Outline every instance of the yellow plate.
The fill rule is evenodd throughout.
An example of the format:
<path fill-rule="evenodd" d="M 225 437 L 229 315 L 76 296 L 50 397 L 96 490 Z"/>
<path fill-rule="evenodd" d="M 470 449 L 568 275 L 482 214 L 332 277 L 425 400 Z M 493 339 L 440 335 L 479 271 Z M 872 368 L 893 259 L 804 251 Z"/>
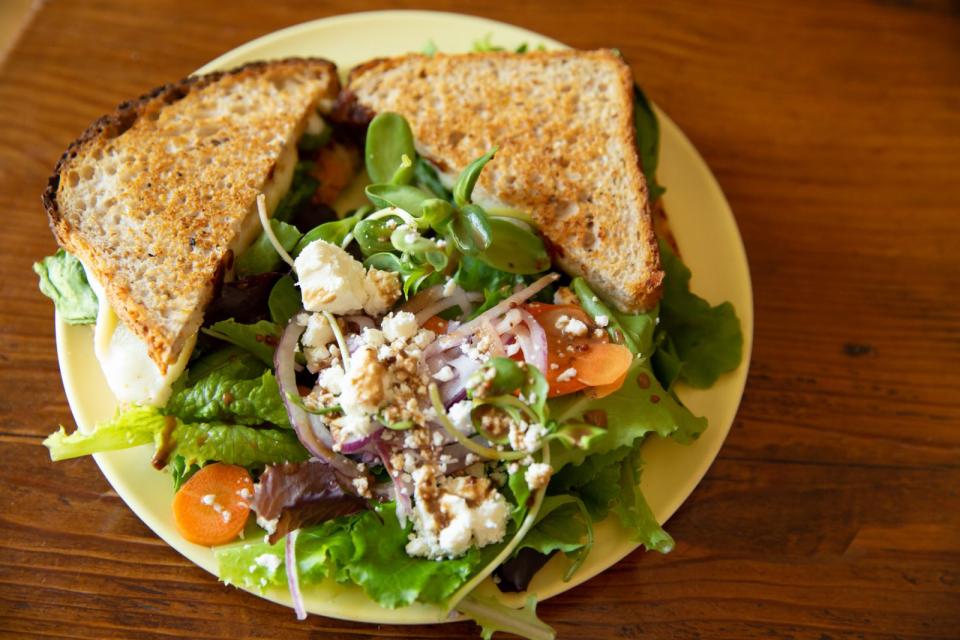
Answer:
<path fill-rule="evenodd" d="M 693 275 L 692 288 L 713 303 L 728 300 L 734 304 L 742 324 L 745 341 L 743 364 L 708 391 L 681 389 L 680 396 L 693 412 L 708 417 L 709 429 L 690 447 L 655 439 L 645 445 L 642 489 L 658 520 L 665 522 L 692 492 L 716 456 L 733 422 L 746 379 L 753 334 L 752 292 L 746 257 L 733 215 L 710 169 L 678 127 L 659 110 L 662 135 L 659 180 L 668 188 L 665 203 L 676 238 Z M 367 59 L 419 50 L 431 39 L 442 52 L 468 51 L 473 42 L 490 34 L 494 43 L 511 48 L 523 43 L 561 49 L 564 45 L 539 34 L 498 22 L 455 14 L 413 11 L 386 11 L 346 15 L 297 25 L 249 42 L 206 65 L 199 72 L 231 68 L 247 61 L 292 56 L 322 56 L 335 62 L 342 72 Z M 171 514 L 172 486 L 169 476 L 154 470 L 150 464 L 152 446 L 94 456 L 104 475 L 124 501 L 161 538 L 197 565 L 216 575 L 216 564 L 211 550 L 185 541 L 176 531 Z M 56 325 L 58 356 L 67 397 L 78 426 L 84 430 L 113 415 L 116 406 L 93 353 L 92 328 L 67 325 L 58 318 Z M 419 605 L 388 611 L 365 597 L 358 587 L 331 583 L 308 589 L 304 597 L 309 612 L 337 618 L 375 623 L 434 623 L 447 619 L 438 607 Z M 595 548 L 572 581 L 563 582 L 564 558 L 557 557 L 535 576 L 530 588 L 542 600 L 571 588 L 612 566 L 637 547 L 610 518 L 597 527 Z M 261 595 L 271 600 L 290 606 L 286 590 L 274 589 Z M 506 603 L 519 604 L 521 597 L 501 596 Z M 499 594 L 489 581 L 480 588 Z"/>

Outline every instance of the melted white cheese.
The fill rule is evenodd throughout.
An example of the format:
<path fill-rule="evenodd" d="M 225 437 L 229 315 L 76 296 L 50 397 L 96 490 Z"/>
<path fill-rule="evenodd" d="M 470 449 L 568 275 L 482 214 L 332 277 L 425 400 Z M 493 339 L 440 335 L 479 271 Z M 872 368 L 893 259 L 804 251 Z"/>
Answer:
<path fill-rule="evenodd" d="M 89 281 L 100 302 L 94 334 L 95 352 L 108 385 L 119 403 L 164 406 L 171 393 L 171 385 L 185 369 L 196 340 L 196 335 L 190 338 L 185 345 L 177 362 L 168 367 L 166 374 L 162 374 L 148 354 L 146 345 L 121 322 L 111 307 L 102 286 L 93 278 L 90 271 L 85 269 Z"/>

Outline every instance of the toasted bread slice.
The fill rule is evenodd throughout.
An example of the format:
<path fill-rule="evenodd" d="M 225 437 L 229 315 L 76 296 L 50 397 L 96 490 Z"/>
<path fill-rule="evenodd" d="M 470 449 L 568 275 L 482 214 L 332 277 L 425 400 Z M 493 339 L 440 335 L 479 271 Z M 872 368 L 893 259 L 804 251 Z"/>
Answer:
<path fill-rule="evenodd" d="M 567 271 L 581 276 L 622 311 L 633 312 L 650 308 L 658 301 L 663 277 L 649 206 L 647 188 L 636 149 L 633 115 L 633 82 L 629 67 L 612 50 L 412 56 L 371 61 L 353 70 L 338 111 L 354 117 L 365 112 L 398 112 L 409 120 L 419 153 L 435 165 L 448 180 L 495 145 L 500 151 L 482 172 L 474 198 L 480 205 L 521 209 L 531 215 L 555 250 L 555 260 Z"/>
<path fill-rule="evenodd" d="M 64 248 L 77 256 L 104 287 L 111 306 L 125 325 L 146 344 L 148 354 L 163 373 L 179 356 L 184 344 L 199 329 L 205 308 L 235 255 L 249 243 L 259 230 L 255 202 L 259 193 L 266 193 L 271 210 L 289 187 L 296 158 L 296 142 L 313 110 L 331 107 L 340 89 L 335 65 L 321 59 L 291 59 L 250 64 L 231 71 L 190 77 L 120 105 L 115 112 L 96 121 L 63 154 L 42 198 L 54 235 Z"/>

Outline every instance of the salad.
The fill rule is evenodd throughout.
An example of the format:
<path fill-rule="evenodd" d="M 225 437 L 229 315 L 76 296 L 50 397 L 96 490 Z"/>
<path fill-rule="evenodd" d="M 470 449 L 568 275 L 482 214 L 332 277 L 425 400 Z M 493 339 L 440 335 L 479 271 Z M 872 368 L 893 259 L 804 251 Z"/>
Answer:
<path fill-rule="evenodd" d="M 317 169 L 345 148 L 331 125 L 303 137 L 293 185 L 270 220 L 260 199 L 262 234 L 236 261 L 236 281 L 226 284 L 210 308 L 189 365 L 163 407 L 129 405 L 88 433 L 57 431 L 45 440 L 53 461 L 153 443 L 155 468 L 168 470 L 176 491 L 171 508 L 181 535 L 198 544 L 214 546 L 222 581 L 248 589 L 288 588 L 299 619 L 306 616 L 301 593 L 324 579 L 355 584 L 384 608 L 429 602 L 474 618 L 488 635 L 499 629 L 534 638 L 554 637 L 551 629 L 536 618 L 534 597 L 519 611 L 472 594 L 479 583 L 491 577 L 501 591 L 522 592 L 550 558 L 562 555 L 569 580 L 592 550 L 594 523 L 615 517 L 636 542 L 664 554 L 674 547 L 639 491 L 642 443 L 650 436 L 691 443 L 708 425 L 682 405 L 674 389 L 678 382 L 705 388 L 739 364 L 742 344 L 739 323 L 730 303 L 713 307 L 688 290 L 689 273 L 667 241 L 659 243 L 666 282 L 660 307 L 641 314 L 621 314 L 580 279 L 557 271 L 536 228 L 521 211 L 488 211 L 472 200 L 474 186 L 496 148 L 469 164 L 448 191 L 429 163 L 417 155 L 409 125 L 399 114 L 383 113 L 372 120 L 363 137 L 367 203 L 341 217 L 316 204 L 331 182 L 318 182 Z M 78 260 L 61 251 L 35 265 L 43 289 L 68 323 L 92 323 L 98 301 Z M 648 181 L 655 186 L 657 120 L 638 89 L 637 129 Z"/>

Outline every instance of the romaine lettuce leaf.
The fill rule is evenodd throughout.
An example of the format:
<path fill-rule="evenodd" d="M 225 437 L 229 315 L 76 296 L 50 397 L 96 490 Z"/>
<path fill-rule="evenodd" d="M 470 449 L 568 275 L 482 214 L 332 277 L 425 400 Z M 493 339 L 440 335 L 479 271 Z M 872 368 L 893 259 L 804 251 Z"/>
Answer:
<path fill-rule="evenodd" d="M 736 368 L 742 359 L 743 339 L 740 324 L 733 306 L 728 301 L 714 307 L 688 289 L 691 272 L 672 251 L 667 243 L 660 241 L 661 262 L 665 273 L 663 296 L 660 306 L 660 326 L 669 338 L 670 346 L 668 353 L 683 363 L 679 367 L 679 379 L 697 388 L 707 388 L 714 384 L 720 375 Z"/>
<path fill-rule="evenodd" d="M 39 287 L 42 293 L 52 299 L 60 316 L 69 324 L 91 324 L 96 321 L 98 310 L 98 299 L 87 279 L 83 266 L 77 258 L 60 248 L 54 255 L 46 257 L 33 265 L 33 269 L 39 277 Z"/>
<path fill-rule="evenodd" d="M 273 463 L 305 460 L 310 456 L 300 443 L 292 430 L 254 429 L 246 426 L 215 423 L 187 424 L 172 416 L 165 416 L 155 407 L 133 406 L 112 419 L 99 425 L 90 433 L 75 432 L 68 435 L 63 427 L 45 439 L 43 444 L 50 450 L 51 459 L 55 461 L 101 452 L 128 448 L 154 442 L 163 455 L 157 462 L 159 468 L 177 456 L 182 456 L 186 467 L 193 464 L 202 465 L 209 461 L 220 461 L 247 467 L 258 467 Z"/>
<path fill-rule="evenodd" d="M 234 345 L 230 345 L 203 355 L 189 364 L 185 374 L 176 383 L 184 387 L 195 383 L 214 372 L 219 372 L 221 375 L 238 379 L 250 379 L 261 375 L 268 368 L 261 360 L 243 348 Z"/>
<path fill-rule="evenodd" d="M 178 390 L 171 397 L 163 410 L 164 414 L 173 415 L 186 422 L 216 421 L 250 425 L 269 423 L 286 428 L 290 427 L 287 415 L 274 374 L 266 370 L 260 377 L 248 380 L 237 379 L 228 372 L 214 371 L 187 388 Z"/>
<path fill-rule="evenodd" d="M 216 323 L 202 331 L 213 337 L 229 342 L 242 348 L 254 355 L 269 367 L 273 367 L 273 357 L 281 332 L 280 325 L 264 320 L 253 324 L 244 324 L 228 319 Z"/>

